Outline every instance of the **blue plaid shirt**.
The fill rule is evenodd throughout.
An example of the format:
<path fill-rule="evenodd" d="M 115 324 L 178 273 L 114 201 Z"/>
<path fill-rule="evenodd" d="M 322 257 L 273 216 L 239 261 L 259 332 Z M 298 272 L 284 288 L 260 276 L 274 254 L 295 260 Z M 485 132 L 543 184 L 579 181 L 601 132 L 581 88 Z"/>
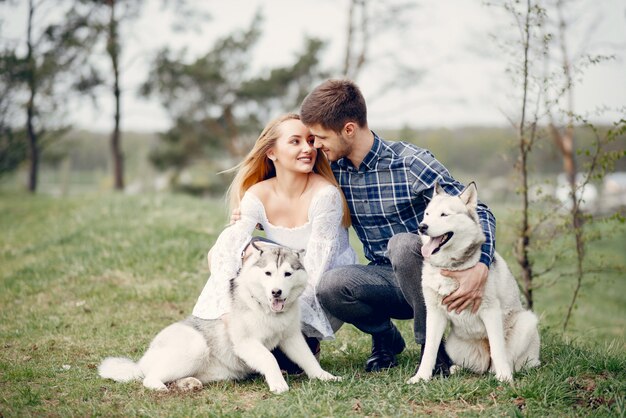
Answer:
<path fill-rule="evenodd" d="M 382 140 L 374 133 L 373 146 L 357 169 L 347 157 L 332 163 L 332 168 L 346 198 L 351 214 L 352 224 L 359 238 L 363 244 L 365 257 L 374 264 L 390 264 L 386 254 L 388 241 L 395 234 L 404 232 L 417 233 L 419 223 L 423 218 L 424 210 L 431 198 L 435 181 L 439 183 L 448 194 L 458 195 L 465 187 L 454 179 L 447 170 L 429 151 L 404 142 L 395 142 Z M 487 206 L 479 201 L 477 210 L 486 239 L 481 249 L 481 262 L 490 267 L 495 249 L 495 218 Z"/>

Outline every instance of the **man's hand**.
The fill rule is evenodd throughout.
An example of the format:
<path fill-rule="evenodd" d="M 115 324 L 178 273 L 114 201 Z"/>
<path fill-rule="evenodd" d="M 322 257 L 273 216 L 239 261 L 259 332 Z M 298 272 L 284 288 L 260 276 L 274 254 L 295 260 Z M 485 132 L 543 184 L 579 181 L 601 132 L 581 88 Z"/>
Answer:
<path fill-rule="evenodd" d="M 475 266 L 468 269 L 459 271 L 441 270 L 441 275 L 455 279 L 459 282 L 459 288 L 455 291 L 444 298 L 443 303 L 448 306 L 447 308 L 449 312 L 456 310 L 457 315 L 472 304 L 472 313 L 476 313 L 482 301 L 482 297 L 489 270 L 485 263 L 479 262 Z"/>
<path fill-rule="evenodd" d="M 212 252 L 214 248 L 212 246 L 207 255 L 207 260 L 209 271 L 211 270 L 211 260 Z"/>
<path fill-rule="evenodd" d="M 230 221 L 230 225 L 234 224 L 241 219 L 241 212 L 239 207 L 233 210 L 231 214 Z M 263 230 L 263 228 L 261 224 L 257 224 L 255 229 L 262 230 Z"/>

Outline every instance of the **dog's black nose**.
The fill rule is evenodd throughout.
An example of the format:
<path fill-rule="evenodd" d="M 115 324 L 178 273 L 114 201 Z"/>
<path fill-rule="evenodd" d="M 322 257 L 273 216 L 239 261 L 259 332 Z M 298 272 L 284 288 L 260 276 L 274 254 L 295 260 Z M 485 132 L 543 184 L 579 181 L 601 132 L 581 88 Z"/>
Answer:
<path fill-rule="evenodd" d="M 423 223 L 421 224 L 420 224 L 418 228 L 419 232 L 423 234 L 426 233 L 427 229 L 428 229 L 428 225 Z"/>
<path fill-rule="evenodd" d="M 280 297 L 282 293 L 282 290 L 280 289 L 272 289 L 272 296 L 275 297 Z"/>

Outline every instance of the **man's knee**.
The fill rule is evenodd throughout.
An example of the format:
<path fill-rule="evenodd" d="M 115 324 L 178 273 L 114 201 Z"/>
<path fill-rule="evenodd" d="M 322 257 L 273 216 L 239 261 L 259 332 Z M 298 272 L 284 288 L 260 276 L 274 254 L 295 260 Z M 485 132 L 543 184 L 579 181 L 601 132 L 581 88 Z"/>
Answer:
<path fill-rule="evenodd" d="M 323 273 L 317 286 L 316 287 L 316 294 L 319 301 L 323 307 L 327 307 L 331 305 L 340 298 L 344 291 L 345 286 L 344 282 L 346 275 L 345 268 L 340 267 L 331 269 Z"/>
<path fill-rule="evenodd" d="M 421 259 L 421 255 L 419 250 L 421 246 L 421 240 L 419 235 L 411 233 L 400 233 L 391 237 L 388 243 L 388 257 L 392 263 L 403 260 L 406 257 L 417 257 Z"/>

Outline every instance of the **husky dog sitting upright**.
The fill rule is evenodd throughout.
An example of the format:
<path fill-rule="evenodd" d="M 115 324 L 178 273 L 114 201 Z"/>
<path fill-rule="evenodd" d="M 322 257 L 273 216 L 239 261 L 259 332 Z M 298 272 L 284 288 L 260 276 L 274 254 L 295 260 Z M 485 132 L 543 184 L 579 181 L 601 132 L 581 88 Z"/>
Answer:
<path fill-rule="evenodd" d="M 231 309 L 227 319 L 205 320 L 191 316 L 180 322 L 172 324 L 158 333 L 141 359 L 136 363 L 126 358 L 106 358 L 99 367 L 99 376 L 119 381 L 143 379 L 143 385 L 151 389 L 167 390 L 165 383 L 172 382 L 181 389 L 201 388 L 204 383 L 213 381 L 242 379 L 256 372 L 263 374 L 271 392 L 280 393 L 288 391 L 288 386 L 274 357 L 270 350 L 278 347 L 292 360 L 302 368 L 309 378 L 324 380 L 341 380 L 322 369 L 307 345 L 300 329 L 300 317 L 298 298 L 304 290 L 307 283 L 307 275 L 300 259 L 300 253 L 281 247 L 273 247 L 255 251 L 245 262 L 239 275 L 231 281 Z"/>
<path fill-rule="evenodd" d="M 442 302 L 443 298 L 457 289 L 459 285 L 456 280 L 440 275 L 440 269 L 463 270 L 475 265 L 480 260 L 481 246 L 485 239 L 476 211 L 477 201 L 476 185 L 472 183 L 458 196 L 449 196 L 437 183 L 432 199 L 426 209 L 419 231 L 422 241 L 422 253 L 424 260 L 422 275 L 422 286 L 426 309 L 426 341 L 422 360 L 416 373 L 407 383 L 414 383 L 431 379 L 438 348 L 449 320 L 451 328 L 446 344 L 446 350 L 454 364 L 452 373 L 462 367 L 478 373 L 493 372 L 500 381 L 513 381 L 513 372 L 524 367 L 535 367 L 539 365 L 539 349 L 540 345 L 537 316 L 522 307 L 518 286 L 502 257 L 495 253 L 484 290 L 482 301 L 476 314 L 467 309 L 458 314 L 454 311 L 449 312 Z"/>

